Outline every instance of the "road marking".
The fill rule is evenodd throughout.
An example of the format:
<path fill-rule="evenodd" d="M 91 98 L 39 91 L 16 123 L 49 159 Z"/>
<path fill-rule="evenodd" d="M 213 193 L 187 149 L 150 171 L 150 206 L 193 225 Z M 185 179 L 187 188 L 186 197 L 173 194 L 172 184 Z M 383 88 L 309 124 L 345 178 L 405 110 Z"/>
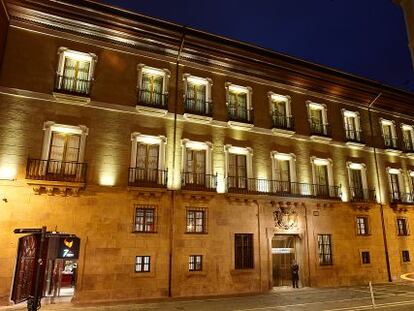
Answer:
<path fill-rule="evenodd" d="M 392 302 L 388 303 L 376 304 L 375 308 L 381 308 L 397 306 L 406 305 L 410 305 L 414 304 L 414 300 L 406 300 L 408 301 Z M 357 306 L 341 308 L 329 309 L 322 310 L 325 311 L 344 311 L 348 310 L 350 311 L 355 310 L 359 310 L 372 309 L 372 305 L 365 305 L 361 306 Z"/>

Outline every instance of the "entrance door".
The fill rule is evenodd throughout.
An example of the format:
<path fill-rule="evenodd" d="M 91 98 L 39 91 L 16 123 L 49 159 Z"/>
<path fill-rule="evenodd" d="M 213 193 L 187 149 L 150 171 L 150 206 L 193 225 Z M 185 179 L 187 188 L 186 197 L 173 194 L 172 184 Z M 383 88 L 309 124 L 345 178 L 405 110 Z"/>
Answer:
<path fill-rule="evenodd" d="M 50 259 L 48 261 L 46 277 L 46 288 L 45 297 L 70 297 L 74 295 L 75 289 L 76 280 L 77 272 L 77 260 L 56 259 L 54 260 Z"/>
<path fill-rule="evenodd" d="M 291 269 L 292 261 L 297 260 L 296 255 L 296 236 L 292 235 L 275 235 L 272 240 L 272 254 L 273 286 L 292 286 Z"/>

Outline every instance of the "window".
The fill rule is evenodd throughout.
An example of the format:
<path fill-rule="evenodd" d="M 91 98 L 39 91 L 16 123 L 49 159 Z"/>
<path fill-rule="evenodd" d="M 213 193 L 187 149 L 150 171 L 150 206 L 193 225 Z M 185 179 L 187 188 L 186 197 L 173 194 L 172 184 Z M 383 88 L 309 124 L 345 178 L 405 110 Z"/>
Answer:
<path fill-rule="evenodd" d="M 404 218 L 397 218 L 397 223 L 398 235 L 401 236 L 408 236 L 407 220 Z"/>
<path fill-rule="evenodd" d="M 235 234 L 235 269 L 254 269 L 253 244 L 253 234 Z"/>
<path fill-rule="evenodd" d="M 317 103 L 307 102 L 309 121 L 312 135 L 328 136 L 330 134 L 328 130 L 327 110 L 326 105 L 319 104 Z"/>
<path fill-rule="evenodd" d="M 402 253 L 402 261 L 405 262 L 410 262 L 410 255 L 408 250 L 403 250 Z"/>
<path fill-rule="evenodd" d="M 361 254 L 362 264 L 368 264 L 372 263 L 370 261 L 370 253 L 367 251 L 362 251 Z"/>
<path fill-rule="evenodd" d="M 249 123 L 253 123 L 253 111 L 251 101 L 251 92 L 252 94 L 251 88 L 247 87 L 239 86 L 231 84 L 227 84 L 226 88 L 227 90 L 227 103 L 229 119 L 231 121 L 235 121 Z"/>
<path fill-rule="evenodd" d="M 154 232 L 156 231 L 155 224 L 155 210 L 156 212 L 155 206 L 140 205 L 136 205 L 135 208 L 135 231 L 138 232 Z"/>
<path fill-rule="evenodd" d="M 202 255 L 190 255 L 189 258 L 189 271 L 202 271 Z"/>
<path fill-rule="evenodd" d="M 401 171 L 400 169 L 391 168 L 387 168 L 389 184 L 391 201 L 394 202 L 403 201 L 408 198 L 406 198 L 401 190 L 401 189 L 405 188 L 403 186 L 403 181 Z"/>
<path fill-rule="evenodd" d="M 151 264 L 151 257 L 149 256 L 136 256 L 135 267 L 135 272 L 150 272 Z"/>
<path fill-rule="evenodd" d="M 293 117 L 291 116 L 290 101 L 290 97 L 286 96 L 280 95 L 270 92 L 269 95 L 270 104 L 270 108 L 273 124 L 273 128 L 279 129 L 292 130 L 293 128 Z"/>
<path fill-rule="evenodd" d="M 287 154 L 275 152 L 271 153 L 273 172 L 272 178 L 273 180 L 272 185 L 274 189 L 271 189 L 275 192 L 287 192 L 289 193 L 297 191 L 294 184 L 292 184 L 296 181 L 295 162 L 295 156 L 292 154 Z"/>
<path fill-rule="evenodd" d="M 368 235 L 369 233 L 368 217 L 364 216 L 359 216 L 356 218 L 357 226 L 357 234 L 360 235 Z"/>
<path fill-rule="evenodd" d="M 386 148 L 393 149 L 397 149 L 398 145 L 397 137 L 396 133 L 395 124 L 394 122 L 389 120 L 382 119 L 380 120 L 381 124 L 382 132 L 384 140 L 384 145 Z"/>
<path fill-rule="evenodd" d="M 319 264 L 322 265 L 332 265 L 332 254 L 331 235 L 329 234 L 319 234 L 318 237 L 318 244 Z"/>
<path fill-rule="evenodd" d="M 211 95 L 211 88 L 212 84 L 210 79 L 206 78 L 202 78 L 194 76 L 188 74 L 184 74 L 185 92 L 185 98 L 184 109 L 186 113 L 208 116 L 212 116 Z"/>
<path fill-rule="evenodd" d="M 401 127 L 402 131 L 403 141 L 404 151 L 410 153 L 410 152 L 414 152 L 414 131 L 413 126 L 402 124 Z"/>
<path fill-rule="evenodd" d="M 345 131 L 345 137 L 347 141 L 356 142 L 362 142 L 362 132 L 360 126 L 360 117 L 358 112 L 346 110 L 344 109 L 342 110 L 343 114 Z"/>
<path fill-rule="evenodd" d="M 141 105 L 148 106 L 156 108 L 166 108 L 168 101 L 168 82 L 169 74 L 168 70 L 166 70 L 150 67 L 140 64 L 138 67 L 138 104 Z"/>
<path fill-rule="evenodd" d="M 167 173 L 164 167 L 165 163 L 165 150 L 166 138 L 163 136 L 155 136 L 143 135 L 139 133 L 133 133 L 131 136 L 132 143 L 131 160 L 131 164 L 129 178 L 129 185 L 143 185 L 147 184 L 149 186 L 166 186 L 167 177 Z"/>
<path fill-rule="evenodd" d="M 375 191 L 369 191 L 367 185 L 366 167 L 365 164 L 357 163 L 347 162 L 348 173 L 349 179 L 351 198 L 351 200 L 356 201 L 369 200 L 373 200 L 375 196 Z"/>
<path fill-rule="evenodd" d="M 252 155 L 253 153 L 251 148 L 247 148 L 235 147 L 230 145 L 226 145 L 225 148 L 226 173 L 227 185 L 227 189 L 230 191 L 240 191 L 255 190 L 255 185 L 249 185 L 248 181 L 252 176 Z"/>
<path fill-rule="evenodd" d="M 333 182 L 332 163 L 330 159 L 322 159 L 314 157 L 311 157 L 312 166 L 313 178 L 312 194 L 316 196 L 323 197 L 335 197 L 339 196 L 339 190 L 335 187 L 333 187 Z"/>
<path fill-rule="evenodd" d="M 55 89 L 60 92 L 71 93 L 78 95 L 89 95 L 90 91 L 93 70 L 96 59 L 96 55 L 92 54 L 69 50 L 66 48 L 59 48 L 59 61 Z"/>
<path fill-rule="evenodd" d="M 204 210 L 198 210 L 188 209 L 186 215 L 186 232 L 189 233 L 205 233 L 207 232 L 206 227 L 206 211 Z"/>

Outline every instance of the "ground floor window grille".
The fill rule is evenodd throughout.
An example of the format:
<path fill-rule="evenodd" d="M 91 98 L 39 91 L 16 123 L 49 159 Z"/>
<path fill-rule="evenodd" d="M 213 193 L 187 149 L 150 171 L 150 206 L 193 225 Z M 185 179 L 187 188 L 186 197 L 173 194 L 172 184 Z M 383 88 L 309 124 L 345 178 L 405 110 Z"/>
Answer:
<path fill-rule="evenodd" d="M 362 263 L 365 264 L 370 264 L 370 253 L 367 251 L 363 251 L 362 253 L 361 251 Z"/>
<path fill-rule="evenodd" d="M 189 258 L 189 271 L 202 271 L 202 255 L 190 255 Z"/>
<path fill-rule="evenodd" d="M 319 261 L 320 265 L 332 265 L 332 250 L 331 235 L 329 234 L 319 234 L 318 237 L 318 245 Z"/>
<path fill-rule="evenodd" d="M 253 243 L 253 234 L 235 234 L 235 269 L 254 269 Z"/>
<path fill-rule="evenodd" d="M 155 208 L 154 206 L 142 205 L 135 205 L 135 232 L 154 232 L 156 231 L 155 224 Z"/>
<path fill-rule="evenodd" d="M 151 257 L 149 256 L 136 256 L 135 268 L 135 272 L 150 272 L 151 262 Z"/>
<path fill-rule="evenodd" d="M 410 262 L 410 258 L 409 251 L 407 250 L 403 250 L 402 253 L 402 258 L 403 262 Z"/>

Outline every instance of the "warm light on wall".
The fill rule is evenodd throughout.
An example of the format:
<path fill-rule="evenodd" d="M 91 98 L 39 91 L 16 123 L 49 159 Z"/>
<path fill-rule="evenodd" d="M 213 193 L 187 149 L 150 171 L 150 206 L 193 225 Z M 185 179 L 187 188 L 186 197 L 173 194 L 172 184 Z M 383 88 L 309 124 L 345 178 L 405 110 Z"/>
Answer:
<path fill-rule="evenodd" d="M 114 186 L 115 184 L 115 178 L 113 174 L 105 173 L 101 175 L 99 181 L 100 185 L 105 186 Z"/>
<path fill-rule="evenodd" d="M 3 180 L 14 180 L 16 177 L 16 169 L 12 167 L 8 166 L 5 166 L 0 168 L 0 179 Z"/>
<path fill-rule="evenodd" d="M 242 86 L 234 85 L 230 85 L 229 88 L 230 91 L 237 93 L 247 93 L 249 92 L 248 88 Z"/>
<path fill-rule="evenodd" d="M 220 193 L 224 193 L 226 192 L 226 188 L 225 181 L 223 177 L 224 176 L 217 176 L 217 192 Z"/>
<path fill-rule="evenodd" d="M 207 79 L 194 76 L 190 76 L 187 78 L 187 82 L 188 81 L 196 85 L 206 85 L 208 84 L 208 80 Z"/>

